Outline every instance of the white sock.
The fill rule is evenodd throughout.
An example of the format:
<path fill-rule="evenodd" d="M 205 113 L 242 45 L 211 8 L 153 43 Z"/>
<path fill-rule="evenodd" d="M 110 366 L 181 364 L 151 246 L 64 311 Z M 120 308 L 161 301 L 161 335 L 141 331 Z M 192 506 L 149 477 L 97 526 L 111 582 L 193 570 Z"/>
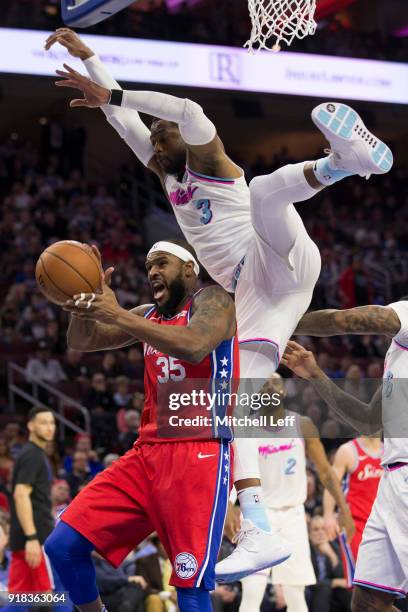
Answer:
<path fill-rule="evenodd" d="M 248 519 L 261 530 L 268 532 L 272 531 L 270 526 L 265 504 L 264 505 L 262 488 L 259 486 L 252 486 L 254 487 L 249 487 L 238 492 L 238 499 L 240 504 L 240 508 L 244 519 Z"/>
<path fill-rule="evenodd" d="M 319 182 L 323 185 L 331 185 L 347 177 L 355 175 L 355 173 L 343 171 L 336 168 L 335 157 L 331 154 L 324 158 L 318 159 L 315 163 L 313 168 L 315 176 Z"/>

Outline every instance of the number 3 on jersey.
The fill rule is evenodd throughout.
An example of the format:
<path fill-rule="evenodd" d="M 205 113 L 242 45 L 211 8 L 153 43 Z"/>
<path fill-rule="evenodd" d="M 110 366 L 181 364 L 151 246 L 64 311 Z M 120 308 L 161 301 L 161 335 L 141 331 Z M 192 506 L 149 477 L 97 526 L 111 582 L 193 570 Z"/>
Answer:
<path fill-rule="evenodd" d="M 175 381 L 180 381 L 184 379 L 186 375 L 186 372 L 184 367 L 178 360 L 173 357 L 162 356 L 158 358 L 156 362 L 157 366 L 161 367 L 161 374 L 157 376 L 157 383 L 166 383 L 170 380 Z"/>
<path fill-rule="evenodd" d="M 196 209 L 201 211 L 202 212 L 202 216 L 200 218 L 200 222 L 205 225 L 209 223 L 212 219 L 213 214 L 211 210 L 211 203 L 209 199 L 200 199 L 195 202 L 195 205 Z"/>

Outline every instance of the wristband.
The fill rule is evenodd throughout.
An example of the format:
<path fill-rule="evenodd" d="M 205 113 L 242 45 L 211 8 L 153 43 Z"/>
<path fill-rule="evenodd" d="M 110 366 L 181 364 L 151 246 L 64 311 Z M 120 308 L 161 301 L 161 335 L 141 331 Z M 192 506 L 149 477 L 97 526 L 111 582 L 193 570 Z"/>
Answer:
<path fill-rule="evenodd" d="M 111 92 L 111 96 L 109 102 L 110 105 L 121 106 L 122 104 L 123 94 L 123 90 L 121 89 L 112 89 Z"/>
<path fill-rule="evenodd" d="M 26 537 L 26 541 L 35 541 L 39 539 L 37 533 L 34 533 L 27 536 Z"/>

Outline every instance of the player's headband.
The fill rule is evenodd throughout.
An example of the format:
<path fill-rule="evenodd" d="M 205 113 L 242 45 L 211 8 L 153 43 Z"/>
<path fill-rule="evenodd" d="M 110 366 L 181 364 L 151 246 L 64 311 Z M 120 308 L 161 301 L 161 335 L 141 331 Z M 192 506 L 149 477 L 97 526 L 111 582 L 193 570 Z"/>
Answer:
<path fill-rule="evenodd" d="M 156 252 L 166 252 L 175 256 L 185 262 L 191 261 L 194 265 L 194 273 L 198 276 L 200 271 L 199 264 L 195 258 L 188 250 L 181 246 L 170 242 L 164 241 L 159 241 L 152 246 L 147 255 L 147 259 L 151 255 Z"/>

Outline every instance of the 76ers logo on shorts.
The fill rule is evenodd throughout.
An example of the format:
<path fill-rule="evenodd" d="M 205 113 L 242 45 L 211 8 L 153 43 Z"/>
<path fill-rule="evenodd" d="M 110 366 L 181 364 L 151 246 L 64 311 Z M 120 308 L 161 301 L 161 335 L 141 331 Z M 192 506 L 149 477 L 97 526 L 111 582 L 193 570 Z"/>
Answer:
<path fill-rule="evenodd" d="M 192 554 L 184 552 L 177 555 L 174 563 L 175 571 L 178 577 L 182 579 L 188 579 L 195 575 L 198 568 L 198 564 L 196 558 Z"/>

